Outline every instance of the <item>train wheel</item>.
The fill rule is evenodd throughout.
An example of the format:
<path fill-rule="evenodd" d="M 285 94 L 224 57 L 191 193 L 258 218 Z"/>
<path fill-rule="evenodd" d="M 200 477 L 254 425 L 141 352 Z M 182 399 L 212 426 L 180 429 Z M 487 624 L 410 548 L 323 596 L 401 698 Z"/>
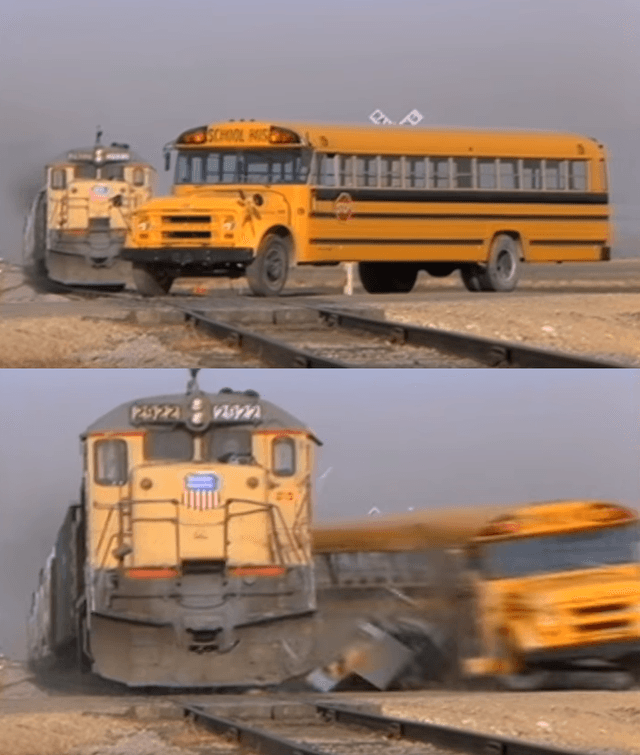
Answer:
<path fill-rule="evenodd" d="M 460 267 L 461 278 L 465 287 L 468 291 L 476 292 L 484 290 L 483 285 L 483 278 L 484 272 L 480 265 L 476 264 L 467 264 Z"/>
<path fill-rule="evenodd" d="M 173 282 L 174 278 L 170 272 L 149 266 L 134 264 L 133 269 L 133 277 L 134 283 L 139 293 L 145 296 L 151 297 L 164 295 L 168 293 Z"/>
<path fill-rule="evenodd" d="M 417 265 L 410 263 L 366 262 L 360 262 L 359 267 L 359 276 L 364 289 L 369 293 L 408 293 L 414 288 L 418 271 Z"/>
<path fill-rule="evenodd" d="M 501 292 L 508 292 L 515 289 L 520 276 L 520 251 L 518 242 L 510 236 L 502 233 L 494 240 L 486 267 L 482 274 L 481 280 L 482 290 Z"/>
<path fill-rule="evenodd" d="M 249 286 L 252 292 L 257 296 L 276 296 L 282 291 L 287 279 L 289 268 L 290 247 L 288 241 L 275 234 L 268 234 L 262 242 L 255 258 L 247 268 L 246 273 Z"/>

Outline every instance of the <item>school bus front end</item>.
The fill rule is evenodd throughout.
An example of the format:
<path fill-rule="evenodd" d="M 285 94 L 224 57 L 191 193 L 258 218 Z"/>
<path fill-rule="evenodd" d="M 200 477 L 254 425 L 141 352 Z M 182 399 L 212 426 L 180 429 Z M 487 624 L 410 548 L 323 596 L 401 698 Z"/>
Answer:
<path fill-rule="evenodd" d="M 276 295 L 284 286 L 307 215 L 299 210 L 308 204 L 308 189 L 305 185 L 312 155 L 300 135 L 289 129 L 247 122 L 218 127 L 204 127 L 185 132 L 176 141 L 177 154 L 175 180 L 172 195 L 149 202 L 134 215 L 123 256 L 133 262 L 135 282 L 140 292 L 149 296 L 167 293 L 175 277 L 192 275 L 239 277 L 246 275 L 250 286 L 257 295 Z"/>
<path fill-rule="evenodd" d="M 567 670 L 596 660 L 636 673 L 640 666 L 640 566 L 637 558 L 638 522 L 633 512 L 617 505 L 599 502 L 564 502 L 523 509 L 486 527 L 471 545 L 476 566 L 474 614 L 479 655 L 464 659 L 463 668 L 471 675 L 526 675 L 534 670 Z"/>

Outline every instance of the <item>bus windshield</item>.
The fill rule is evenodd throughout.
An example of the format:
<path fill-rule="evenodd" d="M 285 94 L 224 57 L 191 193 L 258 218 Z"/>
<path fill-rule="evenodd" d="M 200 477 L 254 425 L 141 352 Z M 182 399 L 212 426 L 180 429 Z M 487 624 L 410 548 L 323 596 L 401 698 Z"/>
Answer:
<path fill-rule="evenodd" d="M 481 559 L 482 569 L 486 576 L 493 579 L 517 577 L 527 575 L 599 567 L 607 565 L 631 563 L 638 560 L 638 528 L 636 524 L 613 528 L 588 530 L 563 534 L 524 538 L 492 543 L 484 546 Z"/>
<path fill-rule="evenodd" d="M 303 150 L 299 149 L 255 150 L 239 150 L 180 152 L 176 160 L 175 184 L 304 184 L 308 180 L 312 154 L 310 150 Z"/>

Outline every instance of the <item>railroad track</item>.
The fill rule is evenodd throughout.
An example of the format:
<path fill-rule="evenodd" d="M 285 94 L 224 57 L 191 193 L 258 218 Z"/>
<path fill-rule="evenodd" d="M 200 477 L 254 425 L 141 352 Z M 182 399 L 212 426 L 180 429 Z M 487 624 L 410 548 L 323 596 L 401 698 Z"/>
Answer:
<path fill-rule="evenodd" d="M 266 755 L 332 755 L 341 754 L 384 755 L 429 753 L 435 755 L 452 751 L 477 755 L 585 755 L 575 751 L 439 725 L 396 718 L 351 707 L 322 702 L 308 702 L 306 716 L 300 714 L 301 705 L 287 707 L 286 703 L 273 708 L 275 716 L 271 719 L 242 720 L 223 717 L 207 711 L 205 707 L 191 704 L 183 705 L 184 715 L 243 751 L 248 750 Z M 221 752 L 218 742 L 215 752 Z"/>
<path fill-rule="evenodd" d="M 267 302 L 274 314 L 271 321 L 254 322 L 247 326 L 232 322 L 233 316 L 205 311 L 201 297 L 185 297 L 171 296 L 150 300 L 128 291 L 113 293 L 67 286 L 67 294 L 109 297 L 147 308 L 169 308 L 178 310 L 199 329 L 236 347 L 241 353 L 256 356 L 266 364 L 276 367 L 327 368 L 386 367 L 443 368 L 512 367 L 535 368 L 620 368 L 628 365 L 616 362 L 471 335 L 383 320 L 333 306 L 317 304 L 305 298 L 292 303 L 289 297 Z M 246 310 L 252 309 L 245 297 L 240 297 Z M 266 300 L 255 301 L 256 307 L 264 307 Z M 289 316 L 277 316 L 288 311 Z"/>
<path fill-rule="evenodd" d="M 492 339 L 372 318 L 331 307 L 305 304 L 299 306 L 317 314 L 317 321 L 305 320 L 245 328 L 211 317 L 205 312 L 188 307 L 180 307 L 188 320 L 204 331 L 264 360 L 276 367 L 421 367 L 452 367 L 603 368 L 621 368 L 623 364 Z"/>

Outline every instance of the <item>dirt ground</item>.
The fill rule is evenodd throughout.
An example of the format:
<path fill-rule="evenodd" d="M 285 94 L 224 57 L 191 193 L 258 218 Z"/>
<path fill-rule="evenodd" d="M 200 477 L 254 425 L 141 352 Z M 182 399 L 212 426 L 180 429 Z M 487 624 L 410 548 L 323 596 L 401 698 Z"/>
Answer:
<path fill-rule="evenodd" d="M 109 367 L 118 368 L 161 367 L 238 366 L 238 354 L 236 350 L 182 325 L 141 325 L 133 323 L 98 320 L 89 317 L 56 316 L 52 317 L 20 317 L 0 321 L 0 368 L 25 368 L 29 367 L 50 368 Z"/>
<path fill-rule="evenodd" d="M 387 319 L 422 326 L 427 326 L 543 347 L 556 350 L 589 354 L 600 358 L 620 360 L 635 366 L 640 365 L 640 293 L 586 294 L 577 293 L 533 295 L 519 298 L 485 295 L 471 301 L 444 302 L 439 301 L 392 304 L 385 308 Z"/>
<path fill-rule="evenodd" d="M 470 294 L 463 290 L 457 275 L 442 280 L 421 275 L 415 292 L 407 296 L 368 296 L 358 289 L 354 297 L 330 296 L 337 305 L 375 305 L 390 320 L 445 329 L 615 360 L 629 366 L 640 366 L 640 264 L 612 263 L 606 279 L 593 278 L 597 271 L 590 268 L 579 278 L 579 269 L 567 272 L 565 277 L 552 278 L 553 269 L 521 283 L 522 290 L 512 294 Z M 13 308 L 11 315 L 0 317 L 0 368 L 43 367 L 203 367 L 260 366 L 251 360 L 239 363 L 236 350 L 176 323 L 143 322 L 135 317 L 109 319 L 108 314 L 79 312 L 90 305 L 55 293 L 38 293 L 32 289 L 20 268 L 0 264 L 0 304 Z M 343 270 L 296 271 L 292 286 L 316 284 L 337 292 L 342 284 Z M 183 279 L 176 288 L 203 296 L 203 305 L 216 288 L 235 290 L 246 285 L 244 281 Z M 46 307 L 48 314 L 36 311 Z"/>
<path fill-rule="evenodd" d="M 390 701 L 385 697 L 383 712 L 388 715 L 464 728 L 552 745 L 557 745 L 592 753 L 640 753 L 640 690 L 618 691 L 564 690 L 532 693 L 494 692 L 431 692 L 400 694 Z"/>

